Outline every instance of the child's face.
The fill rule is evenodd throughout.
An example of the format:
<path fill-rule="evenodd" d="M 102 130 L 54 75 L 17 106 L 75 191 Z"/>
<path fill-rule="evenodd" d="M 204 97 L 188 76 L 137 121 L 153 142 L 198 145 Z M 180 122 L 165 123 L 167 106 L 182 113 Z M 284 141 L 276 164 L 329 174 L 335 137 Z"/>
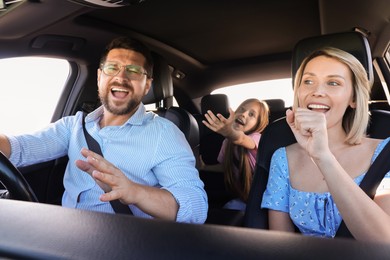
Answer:
<path fill-rule="evenodd" d="M 255 128 L 258 123 L 259 118 L 260 114 L 260 107 L 257 103 L 253 102 L 249 103 L 247 103 L 243 105 L 239 106 L 235 112 L 235 114 L 233 126 L 234 129 L 242 131 L 246 133 L 250 131 Z"/>

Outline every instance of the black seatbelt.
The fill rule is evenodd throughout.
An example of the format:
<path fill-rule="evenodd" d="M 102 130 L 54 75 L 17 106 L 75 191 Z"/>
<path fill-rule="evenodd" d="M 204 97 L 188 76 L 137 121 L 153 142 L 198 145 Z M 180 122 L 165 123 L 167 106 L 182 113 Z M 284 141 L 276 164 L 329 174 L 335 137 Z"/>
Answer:
<path fill-rule="evenodd" d="M 363 179 L 360 185 L 361 188 L 372 200 L 374 197 L 377 189 L 381 181 L 384 177 L 386 173 L 390 170 L 390 164 L 389 160 L 390 156 L 390 142 L 388 142 L 371 166 Z M 335 237 L 346 237 L 353 238 L 344 221 L 342 221 L 338 230 Z"/>
<path fill-rule="evenodd" d="M 89 149 L 94 152 L 99 154 L 99 155 L 103 156 L 100 146 L 96 140 L 90 135 L 86 129 L 85 124 L 85 118 L 87 114 L 85 111 L 83 115 L 82 124 L 84 133 Z M 128 206 L 123 204 L 118 200 L 112 200 L 114 201 L 110 201 L 110 203 L 115 213 L 128 214 L 133 215 L 132 211 L 131 210 Z"/>

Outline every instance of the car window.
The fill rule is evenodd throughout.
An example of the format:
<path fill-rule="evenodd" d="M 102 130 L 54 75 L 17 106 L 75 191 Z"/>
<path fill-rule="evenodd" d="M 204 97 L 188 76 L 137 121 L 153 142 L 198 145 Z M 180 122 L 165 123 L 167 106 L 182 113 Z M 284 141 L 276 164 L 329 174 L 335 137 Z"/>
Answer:
<path fill-rule="evenodd" d="M 242 101 L 249 98 L 257 98 L 261 100 L 268 99 L 284 99 L 286 107 L 292 106 L 293 100 L 293 91 L 291 78 L 286 78 L 288 79 L 283 79 L 267 81 L 256 82 L 226 87 L 215 90 L 210 94 L 227 94 L 231 108 L 235 110 Z"/>
<path fill-rule="evenodd" d="M 389 67 L 390 67 L 390 46 L 389 46 L 385 54 L 385 60 L 386 60 Z"/>
<path fill-rule="evenodd" d="M 156 110 L 156 104 L 145 104 L 145 107 L 147 111 L 151 111 Z M 180 107 L 179 106 L 174 96 L 173 98 L 173 102 L 172 100 L 173 104 L 172 105 L 176 107 Z"/>
<path fill-rule="evenodd" d="M 19 134 L 34 131 L 42 128 L 50 123 L 55 108 L 69 73 L 69 63 L 65 60 L 48 58 L 26 57 L 20 58 L 0 59 L 0 69 L 1 73 L 0 80 L 0 132 L 7 134 Z"/>

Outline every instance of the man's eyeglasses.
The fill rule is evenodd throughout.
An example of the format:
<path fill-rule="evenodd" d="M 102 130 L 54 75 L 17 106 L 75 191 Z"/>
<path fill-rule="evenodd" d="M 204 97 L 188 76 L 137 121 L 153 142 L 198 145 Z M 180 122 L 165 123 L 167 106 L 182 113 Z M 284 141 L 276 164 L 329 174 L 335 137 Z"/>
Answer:
<path fill-rule="evenodd" d="M 148 76 L 148 74 L 144 71 L 142 67 L 137 65 L 121 65 L 120 63 L 114 62 L 107 62 L 103 64 L 101 64 L 101 68 L 104 74 L 108 76 L 114 76 L 118 75 L 122 68 L 124 68 L 126 73 L 127 77 L 132 80 L 141 80 L 143 76 L 144 75 Z"/>

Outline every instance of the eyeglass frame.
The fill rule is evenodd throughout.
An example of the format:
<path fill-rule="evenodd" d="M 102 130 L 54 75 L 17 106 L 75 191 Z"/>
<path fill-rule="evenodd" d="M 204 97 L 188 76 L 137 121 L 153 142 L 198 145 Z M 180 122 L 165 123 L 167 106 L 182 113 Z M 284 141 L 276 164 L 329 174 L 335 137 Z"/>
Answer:
<path fill-rule="evenodd" d="M 105 61 L 105 62 L 100 64 L 100 68 L 105 75 L 108 76 L 113 77 L 118 75 L 122 69 L 122 68 L 126 68 L 125 69 L 126 74 L 130 72 L 141 75 L 146 75 L 149 80 L 151 77 L 149 75 L 142 66 L 132 64 L 124 65 L 120 64 L 122 63 L 111 61 Z M 119 69 L 116 74 L 110 75 L 105 72 L 105 70 L 107 63 L 118 65 Z M 128 70 L 129 67 L 138 68 L 142 69 L 143 71 L 138 72 L 133 70 Z M 132 79 L 135 80 L 140 80 L 141 78 L 137 79 Z"/>

